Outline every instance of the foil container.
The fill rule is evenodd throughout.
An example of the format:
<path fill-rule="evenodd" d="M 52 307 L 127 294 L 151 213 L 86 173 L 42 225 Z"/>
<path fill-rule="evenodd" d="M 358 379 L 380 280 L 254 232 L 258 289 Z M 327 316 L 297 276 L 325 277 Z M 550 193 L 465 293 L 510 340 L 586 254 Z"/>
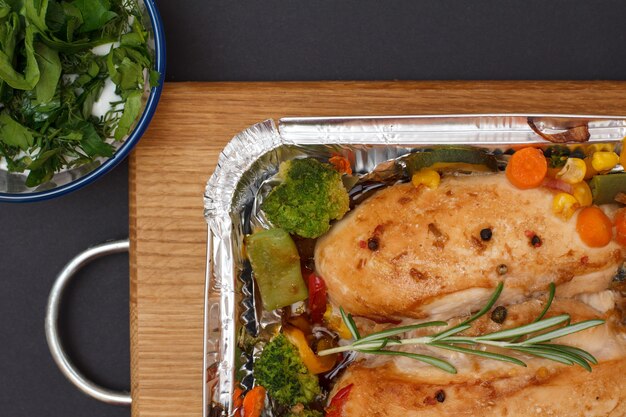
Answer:
<path fill-rule="evenodd" d="M 402 156 L 424 147 L 435 145 L 470 145 L 488 148 L 495 153 L 503 153 L 518 145 L 553 145 L 534 132 L 528 124 L 531 120 L 542 133 L 553 134 L 578 126 L 587 125 L 591 137 L 584 146 L 609 142 L 620 143 L 626 135 L 626 119 L 622 117 L 560 115 L 496 115 L 479 115 L 303 118 L 284 118 L 277 121 L 269 120 L 256 124 L 237 134 L 223 150 L 214 173 L 207 183 L 205 195 L 205 216 L 208 226 L 204 335 L 203 416 L 231 416 L 233 412 L 231 401 L 234 388 L 238 382 L 249 388 L 252 383 L 252 358 L 242 353 L 238 346 L 242 333 L 253 336 L 277 322 L 277 316 L 262 311 L 243 249 L 243 238 L 255 226 L 266 225 L 258 207 L 282 161 L 302 156 L 325 158 L 338 154 L 348 157 L 355 173 L 363 179 L 381 180 L 400 175 Z"/>

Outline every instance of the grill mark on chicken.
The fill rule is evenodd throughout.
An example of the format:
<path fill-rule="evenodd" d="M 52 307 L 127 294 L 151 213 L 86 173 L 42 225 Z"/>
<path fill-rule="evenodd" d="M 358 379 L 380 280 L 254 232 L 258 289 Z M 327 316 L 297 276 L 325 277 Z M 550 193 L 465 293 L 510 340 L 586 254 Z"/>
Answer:
<path fill-rule="evenodd" d="M 428 223 L 428 229 L 429 233 L 432 233 L 435 238 L 432 245 L 442 250 L 445 248 L 445 245 L 449 238 L 447 234 L 441 232 L 437 225 L 434 223 Z"/>

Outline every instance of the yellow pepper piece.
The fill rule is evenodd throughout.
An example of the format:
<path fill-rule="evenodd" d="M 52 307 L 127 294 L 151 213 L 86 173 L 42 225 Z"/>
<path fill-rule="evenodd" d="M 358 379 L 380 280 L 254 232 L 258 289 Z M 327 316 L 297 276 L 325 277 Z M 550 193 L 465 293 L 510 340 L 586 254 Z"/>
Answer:
<path fill-rule="evenodd" d="M 569 158 L 564 166 L 555 177 L 569 184 L 575 184 L 580 182 L 584 179 L 586 172 L 586 165 L 583 159 L 575 158 Z"/>
<path fill-rule="evenodd" d="M 617 165 L 619 161 L 619 156 L 614 152 L 610 152 L 602 151 L 600 152 L 594 152 L 592 159 L 592 165 L 595 170 L 599 172 L 605 171 L 609 171 Z"/>
<path fill-rule="evenodd" d="M 336 362 L 336 355 L 322 356 L 316 355 L 310 347 L 303 332 L 298 328 L 290 326 L 284 326 L 283 332 L 286 337 L 293 345 L 297 347 L 300 356 L 303 362 L 310 372 L 314 374 L 324 373 L 330 371 L 334 366 Z"/>
<path fill-rule="evenodd" d="M 573 195 L 576 199 L 581 207 L 592 206 L 593 198 L 591 190 L 588 184 L 584 181 L 573 185 Z"/>
<path fill-rule="evenodd" d="M 624 167 L 626 168 L 626 136 L 622 141 L 621 151 L 620 156 L 620 164 Z"/>
<path fill-rule="evenodd" d="M 576 198 L 572 195 L 567 193 L 562 192 L 555 195 L 552 204 L 552 210 L 554 214 L 558 215 L 565 220 L 569 220 L 575 212 L 580 206 L 580 205 Z"/>
<path fill-rule="evenodd" d="M 323 318 L 329 329 L 336 332 L 340 337 L 341 339 L 345 339 L 347 340 L 352 339 L 352 335 L 350 331 L 344 322 L 341 316 L 333 314 L 333 310 L 331 305 L 327 303 L 327 307 Z"/>
<path fill-rule="evenodd" d="M 430 189 L 437 189 L 440 183 L 441 178 L 438 172 L 434 170 L 430 169 L 422 169 L 414 174 L 412 177 L 412 183 L 415 187 L 419 187 L 420 185 L 424 185 Z"/>

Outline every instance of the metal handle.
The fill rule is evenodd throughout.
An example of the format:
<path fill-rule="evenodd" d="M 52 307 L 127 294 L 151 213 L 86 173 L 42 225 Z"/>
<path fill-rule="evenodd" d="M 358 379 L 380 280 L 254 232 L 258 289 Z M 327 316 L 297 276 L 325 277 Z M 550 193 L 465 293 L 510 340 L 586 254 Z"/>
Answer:
<path fill-rule="evenodd" d="M 59 309 L 63 293 L 73 276 L 84 266 L 96 259 L 107 255 L 125 252 L 129 251 L 129 239 L 97 245 L 81 253 L 69 262 L 58 275 L 49 295 L 45 321 L 45 329 L 47 342 L 53 358 L 61 371 L 76 387 L 86 394 L 100 401 L 110 404 L 117 405 L 130 406 L 132 402 L 130 394 L 126 392 L 118 392 L 104 388 L 87 379 L 73 364 L 70 360 L 60 341 L 58 323 Z"/>

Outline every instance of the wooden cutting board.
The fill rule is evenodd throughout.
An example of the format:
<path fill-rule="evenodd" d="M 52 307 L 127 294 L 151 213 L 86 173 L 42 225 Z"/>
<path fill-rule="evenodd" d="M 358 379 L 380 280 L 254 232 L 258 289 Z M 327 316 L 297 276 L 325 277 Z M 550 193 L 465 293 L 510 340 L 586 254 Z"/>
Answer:
<path fill-rule="evenodd" d="M 472 113 L 546 113 L 626 115 L 626 82 L 289 82 L 285 83 L 180 83 L 166 84 L 157 113 L 149 129 L 131 157 L 130 184 L 131 290 L 131 365 L 133 416 L 201 417 L 202 394 L 203 306 L 207 227 L 203 217 L 203 193 L 206 181 L 213 172 L 219 152 L 236 133 L 259 121 L 287 116 L 317 116 Z"/>

